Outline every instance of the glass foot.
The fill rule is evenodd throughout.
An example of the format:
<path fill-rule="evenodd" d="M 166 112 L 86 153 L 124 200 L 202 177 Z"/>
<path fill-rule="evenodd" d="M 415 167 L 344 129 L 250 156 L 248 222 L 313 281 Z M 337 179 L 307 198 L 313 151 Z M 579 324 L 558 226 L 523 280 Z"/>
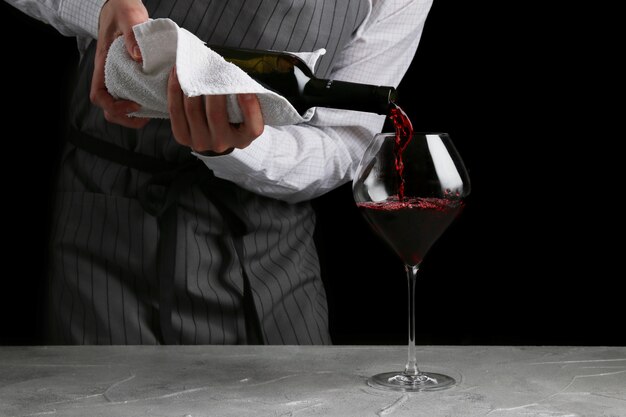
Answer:
<path fill-rule="evenodd" d="M 367 382 L 369 386 L 379 389 L 409 392 L 442 390 L 451 387 L 456 383 L 455 379 L 449 376 L 437 373 L 429 372 L 421 372 L 417 375 L 413 376 L 397 372 L 388 372 L 375 375 L 369 378 Z"/>

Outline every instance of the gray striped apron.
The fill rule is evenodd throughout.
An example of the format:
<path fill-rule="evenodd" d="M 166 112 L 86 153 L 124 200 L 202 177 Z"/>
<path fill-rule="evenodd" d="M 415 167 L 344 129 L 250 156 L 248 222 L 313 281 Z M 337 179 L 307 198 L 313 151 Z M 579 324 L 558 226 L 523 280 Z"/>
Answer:
<path fill-rule="evenodd" d="M 212 175 L 211 171 L 174 140 L 168 120 L 152 120 L 144 129 L 134 130 L 105 122 L 101 110 L 90 104 L 88 99 L 95 48 L 95 41 L 81 61 L 71 108 L 71 128 L 61 164 L 51 244 L 47 343 L 74 344 L 230 344 L 253 343 L 276 344 L 330 344 L 327 304 L 313 237 L 316 217 L 309 203 L 289 204 L 250 192 Z M 328 49 L 316 68 L 318 76 L 325 77 L 330 73 L 335 55 L 344 47 L 367 14 L 367 0 L 230 0 L 145 0 L 151 18 L 169 17 L 210 44 L 262 49 L 311 51 L 322 47 Z"/>

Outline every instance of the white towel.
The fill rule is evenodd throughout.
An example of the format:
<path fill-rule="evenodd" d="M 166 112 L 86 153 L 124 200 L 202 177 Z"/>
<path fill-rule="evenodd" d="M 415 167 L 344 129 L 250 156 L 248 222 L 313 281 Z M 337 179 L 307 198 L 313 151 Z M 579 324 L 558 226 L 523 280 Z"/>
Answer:
<path fill-rule="evenodd" d="M 218 54 L 210 49 L 198 38 L 169 19 L 156 19 L 137 25 L 133 28 L 143 59 L 142 63 L 134 62 L 127 52 L 122 37 L 117 38 L 110 47 L 105 66 L 105 84 L 110 94 L 117 99 L 127 99 L 138 103 L 143 107 L 131 116 L 158 118 L 168 118 L 167 101 L 167 83 L 172 66 L 176 64 L 177 73 L 183 92 L 188 96 L 213 95 L 228 95 L 227 102 L 230 122 L 237 123 L 242 122 L 242 114 L 234 94 L 255 93 L 259 99 L 265 124 L 274 126 L 294 124 L 310 120 L 315 110 L 310 108 L 302 117 L 285 98 L 265 88 L 236 66 L 226 61 Z M 305 62 L 312 69 L 318 58 L 325 53 L 324 48 L 310 53 L 293 53 Z"/>

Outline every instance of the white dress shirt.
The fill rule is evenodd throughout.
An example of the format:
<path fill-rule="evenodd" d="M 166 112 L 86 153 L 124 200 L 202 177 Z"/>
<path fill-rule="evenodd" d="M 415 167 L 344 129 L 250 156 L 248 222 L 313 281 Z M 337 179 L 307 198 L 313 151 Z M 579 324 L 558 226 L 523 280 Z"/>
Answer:
<path fill-rule="evenodd" d="M 219 177 L 233 182 L 246 189 L 256 193 L 290 202 L 304 201 L 321 195 L 351 180 L 362 154 L 376 133 L 380 132 L 385 116 L 345 110 L 318 108 L 312 120 L 305 124 L 276 127 L 266 126 L 263 134 L 244 149 L 236 149 L 228 155 L 208 157 L 195 154 Z M 339 80 L 379 85 L 398 86 L 415 54 L 432 0 L 371 0 L 371 7 L 368 15 L 352 39 L 336 58 L 330 78 Z M 6 0 L 11 4 L 29 15 L 52 25 L 62 34 L 77 37 L 79 49 L 84 48 L 92 38 L 97 38 L 99 13 L 106 0 Z"/>

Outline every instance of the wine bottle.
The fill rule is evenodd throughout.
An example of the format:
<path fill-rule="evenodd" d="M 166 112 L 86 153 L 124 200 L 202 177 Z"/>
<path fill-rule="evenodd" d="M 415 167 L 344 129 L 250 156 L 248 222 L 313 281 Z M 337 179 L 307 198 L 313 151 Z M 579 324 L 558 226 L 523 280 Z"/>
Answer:
<path fill-rule="evenodd" d="M 213 46 L 209 47 L 219 54 L 227 61 L 236 65 L 266 88 L 286 98 L 302 116 L 311 107 L 326 107 L 368 112 L 387 115 L 390 103 L 396 102 L 397 97 L 396 88 L 385 86 L 379 86 L 342 81 L 317 78 L 306 64 L 298 57 L 288 53 L 265 50 L 256 50 Z"/>

